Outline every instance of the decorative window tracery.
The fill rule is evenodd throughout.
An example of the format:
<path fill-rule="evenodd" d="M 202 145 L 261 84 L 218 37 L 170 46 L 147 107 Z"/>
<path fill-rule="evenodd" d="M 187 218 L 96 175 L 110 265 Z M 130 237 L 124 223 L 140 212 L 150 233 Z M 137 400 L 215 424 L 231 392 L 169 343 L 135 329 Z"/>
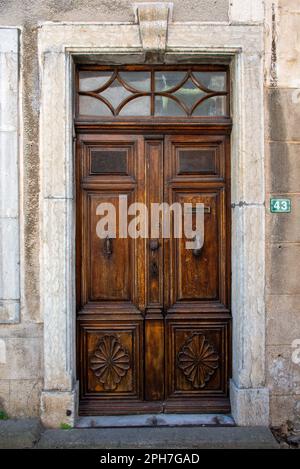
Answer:
<path fill-rule="evenodd" d="M 112 69 L 89 69 L 79 70 L 78 83 L 78 117 L 184 117 L 229 117 L 228 106 L 227 70 L 205 70 L 194 67 L 176 70 L 154 68 L 131 70 L 116 67 Z"/>

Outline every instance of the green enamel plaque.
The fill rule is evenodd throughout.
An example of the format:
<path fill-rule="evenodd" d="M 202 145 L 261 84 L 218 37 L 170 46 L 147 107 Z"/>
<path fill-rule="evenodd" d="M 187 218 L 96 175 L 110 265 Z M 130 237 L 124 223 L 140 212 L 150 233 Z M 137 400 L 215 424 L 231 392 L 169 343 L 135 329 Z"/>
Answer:
<path fill-rule="evenodd" d="M 291 211 L 291 200 L 287 198 L 271 198 L 270 201 L 270 209 L 271 213 L 290 213 Z"/>

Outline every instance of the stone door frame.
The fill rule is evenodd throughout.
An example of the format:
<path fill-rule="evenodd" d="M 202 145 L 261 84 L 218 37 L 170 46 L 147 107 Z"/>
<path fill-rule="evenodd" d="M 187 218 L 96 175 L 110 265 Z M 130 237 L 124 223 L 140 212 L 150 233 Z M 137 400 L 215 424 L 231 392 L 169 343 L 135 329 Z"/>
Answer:
<path fill-rule="evenodd" d="M 41 310 L 44 320 L 44 387 L 41 399 L 41 419 L 46 426 L 55 427 L 64 422 L 73 425 L 77 415 L 78 396 L 76 379 L 75 340 L 75 222 L 73 96 L 74 59 L 86 62 L 95 60 L 101 63 L 144 63 L 147 58 L 163 54 L 166 62 L 173 63 L 226 60 L 231 68 L 233 125 L 231 154 L 232 166 L 232 305 L 233 327 L 233 375 L 230 388 L 232 413 L 237 425 L 267 425 L 269 421 L 269 397 L 265 382 L 265 223 L 263 65 L 264 40 L 262 24 L 188 23 L 171 21 L 171 4 L 153 4 L 150 15 L 141 3 L 135 6 L 137 20 L 133 23 L 43 23 L 39 28 L 39 54 L 41 90 L 40 139 L 41 182 L 40 205 L 40 233 L 41 245 L 40 264 Z"/>

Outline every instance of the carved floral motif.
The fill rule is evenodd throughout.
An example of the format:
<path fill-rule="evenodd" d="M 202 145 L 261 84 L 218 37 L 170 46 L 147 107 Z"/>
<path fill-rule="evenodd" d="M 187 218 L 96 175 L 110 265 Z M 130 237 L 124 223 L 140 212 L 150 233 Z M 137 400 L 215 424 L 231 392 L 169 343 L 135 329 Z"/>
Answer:
<path fill-rule="evenodd" d="M 125 347 L 123 347 L 118 337 L 113 334 L 106 334 L 100 340 L 94 353 L 90 359 L 90 367 L 99 381 L 103 384 L 105 390 L 111 391 L 116 389 L 118 385 L 127 372 L 130 367 L 130 358 L 128 352 Z"/>
<path fill-rule="evenodd" d="M 190 381 L 195 389 L 204 388 L 219 365 L 219 357 L 213 347 L 202 333 L 196 332 L 185 341 L 178 354 L 178 366 L 183 372 L 188 381 Z"/>

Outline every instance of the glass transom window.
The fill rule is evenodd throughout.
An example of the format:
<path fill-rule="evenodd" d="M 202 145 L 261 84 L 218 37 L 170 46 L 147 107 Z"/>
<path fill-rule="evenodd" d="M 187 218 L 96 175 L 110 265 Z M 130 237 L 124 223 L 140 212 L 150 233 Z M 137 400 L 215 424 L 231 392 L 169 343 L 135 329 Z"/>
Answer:
<path fill-rule="evenodd" d="M 224 118 L 229 117 L 228 80 L 228 72 L 225 67 L 207 69 L 197 66 L 174 69 L 160 67 L 136 68 L 123 67 L 106 68 L 100 67 L 82 67 L 78 69 L 77 102 L 77 116 L 81 119 L 94 119 L 120 117 L 173 117 L 184 118 L 189 117 Z"/>

